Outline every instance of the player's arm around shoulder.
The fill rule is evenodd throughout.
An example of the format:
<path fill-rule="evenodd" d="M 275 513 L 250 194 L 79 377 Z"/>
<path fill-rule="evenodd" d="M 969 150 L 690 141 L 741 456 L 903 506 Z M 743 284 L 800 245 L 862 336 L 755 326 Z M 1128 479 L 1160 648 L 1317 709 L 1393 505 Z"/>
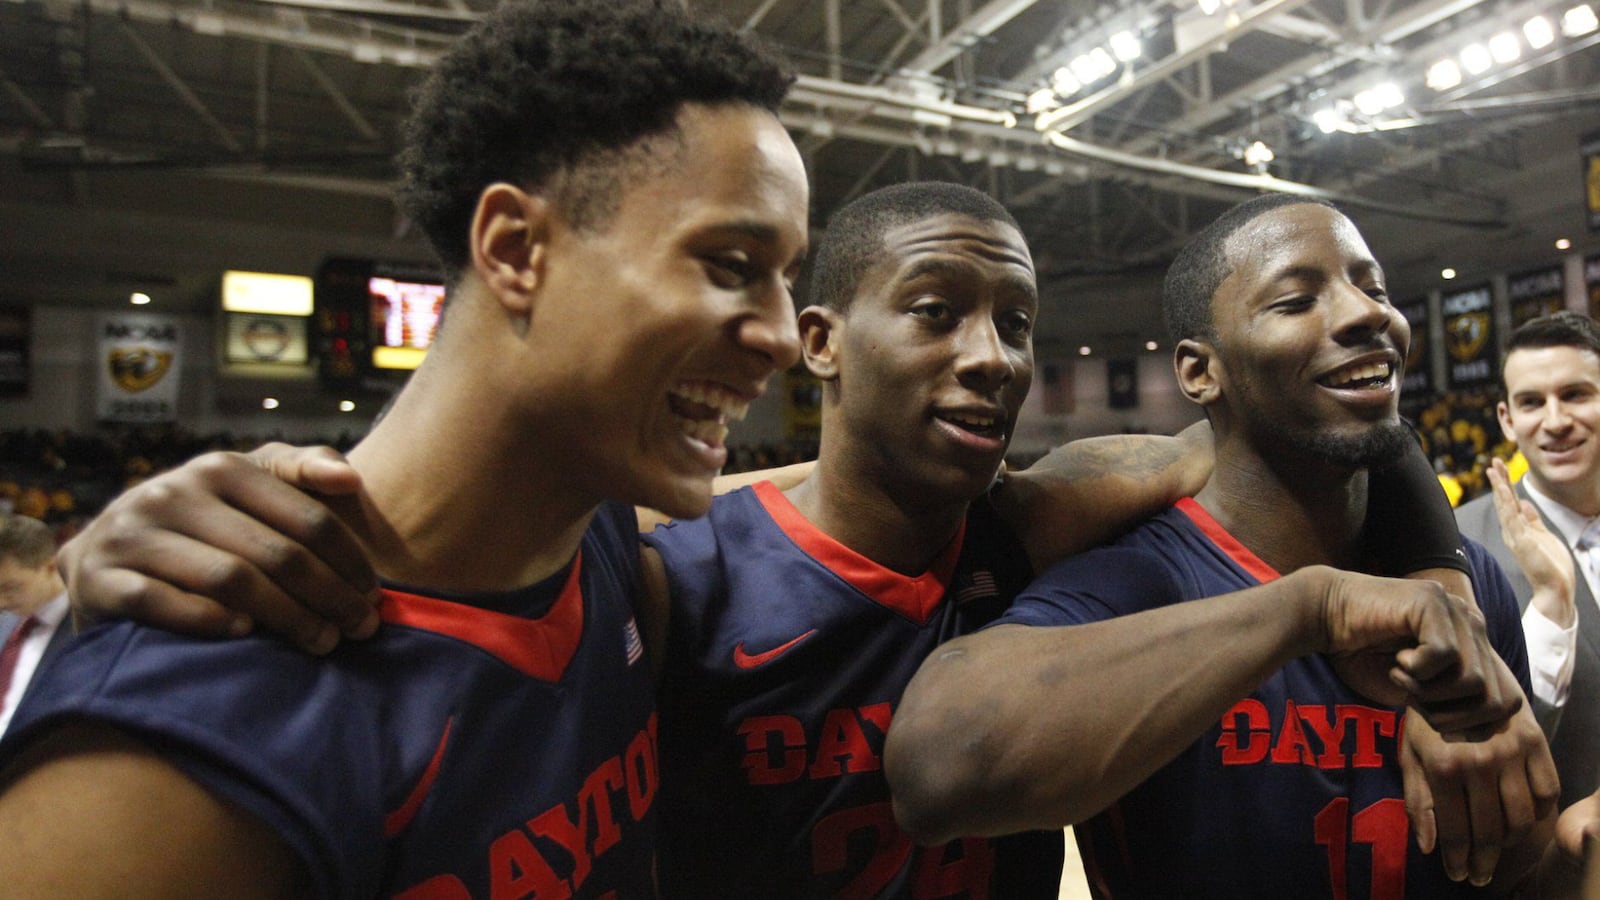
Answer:
<path fill-rule="evenodd" d="M 904 693 L 887 738 L 885 768 L 899 825 L 920 842 L 938 843 L 959 835 L 993 835 L 1074 824 L 1097 813 L 1166 763 L 1237 699 L 1284 662 L 1311 646 L 1302 633 L 1306 617 L 1283 613 L 1297 602 L 1294 586 L 1312 576 L 1293 576 L 1222 602 L 1179 603 L 1125 615 L 1127 597 L 1175 597 L 1157 578 L 1158 566 L 1133 562 L 1133 551 L 1116 547 L 1070 561 L 1047 574 L 1014 603 L 1008 622 L 947 643 L 930 655 Z M 1095 597 L 1068 587 L 1085 568 L 1138 576 Z M 1217 665 L 1213 657 L 1224 644 L 1238 647 L 1236 665 Z"/>
<path fill-rule="evenodd" d="M 1007 475 L 1002 489 L 994 493 L 995 505 L 1021 537 L 1036 571 L 1105 542 L 1203 487 L 1211 472 L 1213 460 L 1212 436 L 1209 424 L 1201 421 L 1175 436 L 1120 435 L 1078 439 L 1055 450 L 1025 470 Z"/>
<path fill-rule="evenodd" d="M 294 898 L 312 894 L 302 863 L 283 841 L 258 819 L 213 795 L 138 740 L 105 725 L 75 722 L 56 727 L 27 748 L 0 775 L 0 839 L 6 848 L 0 898 L 72 897 L 77 898 Z"/>

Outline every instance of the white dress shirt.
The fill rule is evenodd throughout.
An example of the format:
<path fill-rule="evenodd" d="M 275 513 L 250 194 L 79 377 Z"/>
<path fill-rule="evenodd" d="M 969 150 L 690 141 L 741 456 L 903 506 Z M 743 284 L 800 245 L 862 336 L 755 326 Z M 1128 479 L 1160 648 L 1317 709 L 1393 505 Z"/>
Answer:
<path fill-rule="evenodd" d="M 4 698 L 0 698 L 0 734 L 4 733 L 38 666 L 50 641 L 67 616 L 69 605 L 67 596 L 64 592 L 45 603 L 31 615 L 39 622 L 22 643 L 13 677 Z"/>

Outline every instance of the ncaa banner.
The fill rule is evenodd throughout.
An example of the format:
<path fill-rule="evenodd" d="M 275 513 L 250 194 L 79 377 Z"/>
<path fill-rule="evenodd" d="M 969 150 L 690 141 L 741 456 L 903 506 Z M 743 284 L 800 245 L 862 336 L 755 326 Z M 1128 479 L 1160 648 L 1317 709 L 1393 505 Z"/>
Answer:
<path fill-rule="evenodd" d="M 175 421 L 177 414 L 181 329 L 176 319 L 156 315 L 122 314 L 102 317 L 99 324 L 97 398 L 97 418 L 107 422 L 144 423 Z"/>
<path fill-rule="evenodd" d="M 1441 299 L 1441 311 L 1444 327 L 1444 338 L 1448 355 L 1448 384 L 1451 389 L 1478 387 L 1495 383 L 1496 377 L 1492 356 L 1494 348 L 1490 285 L 1486 285 L 1446 294 Z"/>
<path fill-rule="evenodd" d="M 1508 279 L 1508 295 L 1513 329 L 1533 319 L 1552 314 L 1565 308 L 1564 283 L 1562 268 L 1558 266 L 1515 275 Z"/>
<path fill-rule="evenodd" d="M 1590 316 L 1594 317 L 1600 313 L 1600 255 L 1588 257 L 1585 262 L 1585 281 L 1587 288 L 1589 303 L 1588 311 Z"/>
<path fill-rule="evenodd" d="M 1586 217 L 1590 231 L 1600 232 L 1600 131 L 1583 137 L 1581 147 L 1583 161 Z"/>
<path fill-rule="evenodd" d="M 1410 345 L 1405 359 L 1401 398 L 1402 403 L 1422 404 L 1431 399 L 1433 390 L 1431 364 L 1428 305 L 1426 296 L 1407 302 L 1396 304 L 1396 308 L 1409 323 L 1411 332 Z"/>

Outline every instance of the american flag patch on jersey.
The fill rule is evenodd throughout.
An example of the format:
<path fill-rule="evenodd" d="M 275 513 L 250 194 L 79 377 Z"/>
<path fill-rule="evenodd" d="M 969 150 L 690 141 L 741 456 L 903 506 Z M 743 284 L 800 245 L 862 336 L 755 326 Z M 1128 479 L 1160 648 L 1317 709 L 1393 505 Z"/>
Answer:
<path fill-rule="evenodd" d="M 954 595 L 954 603 L 961 604 L 976 600 L 996 597 L 999 593 L 997 582 L 992 572 L 988 570 L 981 570 L 971 573 L 965 584 L 959 586 Z"/>
<path fill-rule="evenodd" d="M 629 666 L 636 664 L 642 658 L 643 648 L 642 640 L 634 618 L 630 616 L 625 626 L 624 633 L 626 658 Z"/>

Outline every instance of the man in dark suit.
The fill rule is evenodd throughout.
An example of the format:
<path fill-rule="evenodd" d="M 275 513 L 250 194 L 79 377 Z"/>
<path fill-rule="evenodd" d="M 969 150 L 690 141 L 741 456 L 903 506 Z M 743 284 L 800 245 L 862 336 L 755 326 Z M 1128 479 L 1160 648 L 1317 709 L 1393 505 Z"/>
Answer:
<path fill-rule="evenodd" d="M 32 679 L 32 675 L 59 651 L 71 633 L 70 623 L 65 623 L 68 607 L 65 586 L 54 561 L 55 545 L 53 534 L 43 522 L 24 516 L 0 516 L 0 733 L 3 733 Z"/>
<path fill-rule="evenodd" d="M 1528 473 L 1514 489 L 1529 524 L 1536 515 L 1547 531 L 1561 539 L 1575 571 L 1575 591 L 1539 590 L 1541 573 L 1520 567 L 1512 549 L 1527 536 L 1509 511 L 1503 528 L 1491 495 L 1476 499 L 1456 511 L 1462 534 L 1481 542 L 1505 568 L 1524 613 L 1536 712 L 1547 733 L 1562 783 L 1561 806 L 1566 807 L 1600 788 L 1600 608 L 1595 605 L 1600 579 L 1600 326 L 1586 316 L 1569 311 L 1530 321 L 1517 329 L 1508 341 L 1501 379 L 1503 398 L 1497 409 L 1500 426 L 1528 460 Z"/>

